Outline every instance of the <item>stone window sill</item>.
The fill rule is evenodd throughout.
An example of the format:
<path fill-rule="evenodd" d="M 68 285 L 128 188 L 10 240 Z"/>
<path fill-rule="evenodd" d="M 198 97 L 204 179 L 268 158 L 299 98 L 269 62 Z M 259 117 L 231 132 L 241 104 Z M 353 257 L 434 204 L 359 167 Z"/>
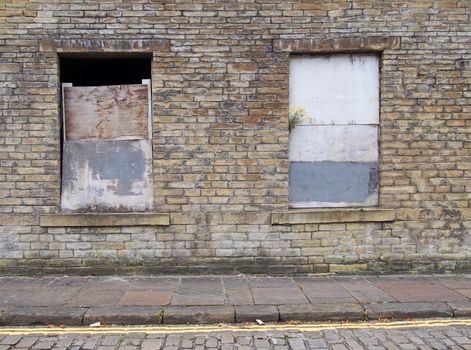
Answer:
<path fill-rule="evenodd" d="M 384 209 L 367 208 L 363 209 L 321 209 L 295 210 L 284 212 L 271 212 L 271 224 L 276 225 L 307 224 L 336 223 L 371 222 L 391 222 L 396 220 L 396 209 Z"/>
<path fill-rule="evenodd" d="M 169 214 L 147 213 L 90 213 L 88 214 L 66 214 L 44 215 L 40 216 L 40 226 L 45 227 L 92 227 L 115 226 L 169 226 Z"/>

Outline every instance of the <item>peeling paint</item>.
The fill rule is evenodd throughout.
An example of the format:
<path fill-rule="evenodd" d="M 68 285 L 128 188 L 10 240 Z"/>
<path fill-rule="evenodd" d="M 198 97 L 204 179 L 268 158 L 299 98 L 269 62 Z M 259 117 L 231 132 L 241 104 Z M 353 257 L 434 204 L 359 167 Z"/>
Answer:
<path fill-rule="evenodd" d="M 67 210 L 147 210 L 152 208 L 152 149 L 151 142 L 147 140 L 137 141 L 103 141 L 89 142 L 69 141 L 64 144 L 63 164 L 62 203 L 62 209 Z"/>

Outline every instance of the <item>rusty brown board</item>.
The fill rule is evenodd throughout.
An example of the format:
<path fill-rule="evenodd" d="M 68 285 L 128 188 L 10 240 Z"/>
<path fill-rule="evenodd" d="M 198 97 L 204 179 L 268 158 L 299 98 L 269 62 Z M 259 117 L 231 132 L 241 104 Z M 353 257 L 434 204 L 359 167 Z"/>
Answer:
<path fill-rule="evenodd" d="M 64 95 L 65 125 L 65 139 L 70 141 L 75 140 L 107 140 L 112 139 L 119 140 L 148 139 L 149 128 L 148 123 L 149 108 L 148 85 L 133 84 L 131 85 L 120 85 L 102 86 L 82 87 L 64 86 L 63 91 Z"/>

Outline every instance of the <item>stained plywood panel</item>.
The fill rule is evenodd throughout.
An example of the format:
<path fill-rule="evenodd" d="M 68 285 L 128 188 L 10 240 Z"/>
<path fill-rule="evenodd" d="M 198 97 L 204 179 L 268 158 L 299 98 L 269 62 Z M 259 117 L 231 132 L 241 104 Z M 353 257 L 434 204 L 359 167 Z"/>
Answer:
<path fill-rule="evenodd" d="M 370 125 L 298 125 L 290 132 L 289 157 L 290 161 L 300 161 L 304 162 L 315 161 L 358 162 L 378 162 L 378 126 Z"/>
<path fill-rule="evenodd" d="M 290 162 L 289 196 L 290 206 L 299 208 L 306 207 L 334 207 L 357 206 L 370 206 L 378 204 L 378 184 L 379 180 L 377 163 L 332 162 L 324 161 L 326 162 Z"/>
<path fill-rule="evenodd" d="M 306 111 L 306 124 L 379 124 L 379 61 L 377 55 L 353 54 L 342 54 L 340 55 L 294 56 L 290 60 L 289 104 L 291 108 L 301 105 Z"/>
<path fill-rule="evenodd" d="M 66 140 L 102 140 L 113 139 L 117 140 L 148 139 L 149 110 L 148 85 L 133 84 L 135 85 L 120 85 L 85 87 L 64 87 L 65 133 Z"/>
<path fill-rule="evenodd" d="M 116 141 L 111 140 L 90 142 L 68 141 L 64 143 L 63 162 L 62 197 L 61 205 L 63 210 L 85 211 L 90 210 L 101 211 L 148 210 L 152 208 L 152 148 L 150 140 Z"/>

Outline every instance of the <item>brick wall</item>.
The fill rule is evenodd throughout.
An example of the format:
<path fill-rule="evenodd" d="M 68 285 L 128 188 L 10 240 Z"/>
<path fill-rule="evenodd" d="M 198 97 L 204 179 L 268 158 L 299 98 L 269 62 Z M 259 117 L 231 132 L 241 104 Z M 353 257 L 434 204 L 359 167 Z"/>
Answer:
<path fill-rule="evenodd" d="M 12 273 L 212 273 L 233 271 L 265 273 L 456 270 L 470 268 L 471 227 L 471 89 L 471 7 L 468 0 L 404 1 L 291 0 L 203 1 L 181 0 L 116 2 L 112 1 L 89 2 L 71 1 L 54 2 L 5 0 L 0 3 L 0 273 Z M 61 145 L 59 55 L 82 54 L 90 51 L 153 52 L 153 100 L 154 212 L 170 214 L 170 226 L 40 227 L 40 215 L 60 213 Z M 288 104 L 289 54 L 298 52 L 381 51 L 380 177 L 379 208 L 393 209 L 395 219 L 382 222 L 371 219 L 322 223 L 312 219 L 302 223 L 277 225 L 270 223 L 271 212 L 288 212 Z"/>

